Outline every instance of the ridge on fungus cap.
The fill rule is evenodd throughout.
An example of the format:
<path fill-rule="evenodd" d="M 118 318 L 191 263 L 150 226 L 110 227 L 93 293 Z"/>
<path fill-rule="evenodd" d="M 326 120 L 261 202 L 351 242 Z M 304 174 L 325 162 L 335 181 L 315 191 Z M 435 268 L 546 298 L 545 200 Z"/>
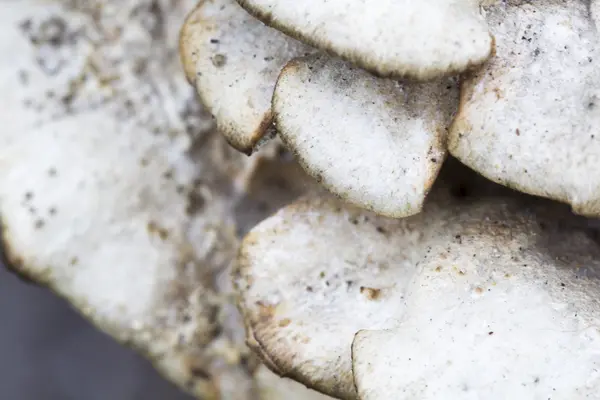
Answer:
<path fill-rule="evenodd" d="M 292 58 L 314 52 L 315 50 L 265 25 L 251 16 L 233 0 L 203 0 L 187 18 L 181 32 L 180 41 L 180 53 L 187 78 L 196 88 L 203 103 L 214 116 L 219 129 L 234 148 L 248 154 L 252 153 L 259 144 L 262 138 L 269 133 L 272 121 L 271 108 L 271 99 L 277 77 L 282 67 Z"/>
<path fill-rule="evenodd" d="M 528 2 L 524 1 L 498 2 L 486 8 L 487 20 L 496 39 L 496 54 L 483 68 L 465 77 L 462 88 L 460 110 L 450 131 L 449 151 L 467 165 L 492 180 L 527 193 L 547 197 L 570 204 L 575 212 L 588 216 L 600 217 L 600 175 L 595 173 L 600 165 L 600 37 L 595 22 L 590 18 L 589 1 L 576 0 L 554 1 Z M 593 1 L 592 15 L 598 12 L 598 1 Z"/>
<path fill-rule="evenodd" d="M 235 279 L 250 345 L 274 372 L 341 399 L 389 399 L 391 394 L 400 399 L 536 398 L 548 395 L 572 398 L 596 395 L 600 389 L 600 340 L 592 327 L 600 323 L 597 294 L 600 289 L 600 249 L 566 207 L 559 204 L 507 195 L 483 196 L 475 192 L 466 197 L 456 197 L 454 188 L 436 184 L 421 214 L 399 220 L 382 218 L 326 196 L 308 197 L 284 209 L 257 226 L 245 239 L 239 256 Z"/>
<path fill-rule="evenodd" d="M 376 77 L 341 60 L 323 55 L 316 55 L 291 61 L 286 65 L 278 79 L 273 98 L 273 115 L 279 135 L 309 174 L 330 191 L 356 205 L 389 217 L 404 217 L 418 212 L 446 157 L 446 135 L 458 102 L 458 86 L 453 79 L 442 79 L 424 83 L 400 82 Z"/>
<path fill-rule="evenodd" d="M 265 23 L 313 46 L 339 56 L 379 76 L 423 80 L 461 72 L 487 61 L 493 49 L 493 39 L 484 20 L 479 14 L 479 0 L 380 0 L 376 2 L 361 0 L 306 0 L 293 2 L 278 0 L 237 0 L 241 5 Z"/>

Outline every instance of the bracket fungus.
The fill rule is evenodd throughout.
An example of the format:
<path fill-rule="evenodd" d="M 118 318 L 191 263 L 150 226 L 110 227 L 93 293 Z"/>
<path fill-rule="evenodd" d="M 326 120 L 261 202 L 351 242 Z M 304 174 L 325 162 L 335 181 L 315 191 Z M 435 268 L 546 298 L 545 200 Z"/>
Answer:
<path fill-rule="evenodd" d="M 402 217 L 419 212 L 425 197 L 436 177 L 446 155 L 445 147 L 447 130 L 454 114 L 459 91 L 454 80 L 446 79 L 423 83 L 400 82 L 375 77 L 338 59 L 317 55 L 288 62 L 279 77 L 273 96 L 273 111 L 276 127 L 281 138 L 311 176 L 332 192 L 353 203 L 387 216 Z"/>
<path fill-rule="evenodd" d="M 282 376 L 289 376 L 317 390 L 342 399 L 397 399 L 544 398 L 584 398 L 596 396 L 600 388 L 600 342 L 597 331 L 600 315 L 597 293 L 600 289 L 600 247 L 587 233 L 585 222 L 576 219 L 560 204 L 513 197 L 498 188 L 494 196 L 475 194 L 467 198 L 454 196 L 452 186 L 436 184 L 421 214 L 398 220 L 382 218 L 326 196 L 312 196 L 287 207 L 257 226 L 243 242 L 235 276 L 250 341 L 270 368 Z"/>
<path fill-rule="evenodd" d="M 0 206 L 2 251 L 7 267 L 31 281 L 42 284 L 67 301 L 98 328 L 147 357 L 162 374 L 198 399 L 247 400 L 294 398 L 306 400 L 325 399 L 321 395 L 266 371 L 238 337 L 243 336 L 243 325 L 232 303 L 230 289 L 215 282 L 226 272 L 238 246 L 236 209 L 247 197 L 262 157 L 272 159 L 278 154 L 269 148 L 250 159 L 228 147 L 215 133 L 210 118 L 195 103 L 192 90 L 185 81 L 176 56 L 178 27 L 194 1 L 109 1 L 55 3 L 39 0 L 24 0 L 7 4 L 0 14 L 0 51 L 11 56 L 0 58 L 0 89 L 3 93 L 0 117 Z M 278 199 L 263 204 L 263 216 L 278 205 Z"/>
<path fill-rule="evenodd" d="M 547 197 L 571 204 L 576 213 L 592 216 L 600 216 L 600 181 L 595 173 L 600 159 L 600 40 L 598 30 L 590 16 L 589 2 L 577 0 L 540 2 L 499 2 L 487 8 L 487 18 L 496 41 L 495 56 L 481 69 L 472 73 L 463 83 L 461 107 L 450 133 L 449 151 L 456 157 L 488 178 L 524 192 Z"/>
<path fill-rule="evenodd" d="M 459 73 L 484 62 L 492 53 L 493 41 L 484 19 L 479 12 L 479 0 L 424 0 L 420 1 L 402 0 L 381 0 L 376 3 L 360 0 L 339 0 L 333 1 L 307 0 L 292 3 L 279 0 L 237 0 L 241 5 L 263 22 L 313 46 L 341 57 L 380 76 L 424 80 L 453 73 Z"/>
<path fill-rule="evenodd" d="M 206 107 L 215 117 L 218 127 L 232 146 L 245 153 L 252 153 L 265 135 L 267 135 L 272 123 L 271 106 L 271 99 L 276 79 L 282 67 L 292 58 L 316 51 L 261 23 L 246 12 L 233 0 L 202 0 L 188 17 L 183 27 L 180 38 L 180 47 L 181 57 L 188 80 L 193 83 Z"/>

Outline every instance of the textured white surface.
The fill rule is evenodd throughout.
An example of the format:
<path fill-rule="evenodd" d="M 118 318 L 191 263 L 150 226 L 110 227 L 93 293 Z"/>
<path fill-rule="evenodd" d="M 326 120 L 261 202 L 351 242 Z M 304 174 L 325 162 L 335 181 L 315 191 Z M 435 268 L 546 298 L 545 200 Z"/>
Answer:
<path fill-rule="evenodd" d="M 258 142 L 267 132 L 272 123 L 271 100 L 276 79 L 285 63 L 292 58 L 314 52 L 315 50 L 265 25 L 251 16 L 233 0 L 203 0 L 188 17 L 182 31 L 180 42 L 181 55 L 188 80 L 194 83 L 203 102 L 215 117 L 218 126 L 231 145 L 242 152 L 251 153 Z"/>
<path fill-rule="evenodd" d="M 487 18 L 496 39 L 496 55 L 487 65 L 464 82 L 460 111 L 450 133 L 449 150 L 459 159 L 492 180 L 531 194 L 543 196 L 570 203 L 575 212 L 591 216 L 600 216 L 600 176 L 596 172 L 600 164 L 600 38 L 585 1 L 571 0 L 513 4 L 509 2 L 499 2 L 487 9 Z"/>
<path fill-rule="evenodd" d="M 492 52 L 493 42 L 485 22 L 479 13 L 479 0 L 381 0 L 374 2 L 363 0 L 336 0 L 332 1 L 312 0 L 295 1 L 267 0 L 237 0 L 241 5 L 266 23 L 314 46 L 334 53 L 378 75 L 426 79 L 463 71 L 469 67 L 484 62 Z"/>
<path fill-rule="evenodd" d="M 320 55 L 292 61 L 284 69 L 278 80 L 273 99 L 273 110 L 276 126 L 280 136 L 307 171 L 329 190 L 354 204 L 390 217 L 404 217 L 418 212 L 446 156 L 445 145 L 447 130 L 458 105 L 458 88 L 455 80 L 445 79 L 427 83 L 404 83 L 375 77 L 338 59 Z"/>
<path fill-rule="evenodd" d="M 216 276 L 227 268 L 238 242 L 234 224 L 234 203 L 243 195 L 256 163 L 233 150 L 215 135 L 210 121 L 195 104 L 194 92 L 185 81 L 177 55 L 177 36 L 185 14 L 195 3 L 147 0 L 52 3 L 43 0 L 3 1 L 0 16 L 0 51 L 11 56 L 0 58 L 0 206 L 3 252 L 14 270 L 62 296 L 97 327 L 149 358 L 160 372 L 188 392 L 202 399 L 247 400 L 262 399 L 261 391 L 282 385 L 300 397 L 320 397 L 292 382 L 275 382 L 263 373 L 254 380 L 255 364 L 246 347 L 235 340 L 242 326 L 234 314 L 228 314 L 229 297 L 215 286 Z"/>
<path fill-rule="evenodd" d="M 552 398 L 576 399 L 593 398 L 600 389 L 600 344 L 597 294 L 600 289 L 600 247 L 578 225 L 578 220 L 561 205 L 498 196 L 453 197 L 440 185 L 431 194 L 421 214 L 400 220 L 383 219 L 328 198 L 310 198 L 288 207 L 255 228 L 244 241 L 238 264 L 237 283 L 243 312 L 253 346 L 276 372 L 343 399 L 355 399 L 353 376 L 361 399 L 397 399 Z M 350 365 L 352 340 L 360 330 L 376 331 L 358 334 L 354 348 L 354 376 Z"/>

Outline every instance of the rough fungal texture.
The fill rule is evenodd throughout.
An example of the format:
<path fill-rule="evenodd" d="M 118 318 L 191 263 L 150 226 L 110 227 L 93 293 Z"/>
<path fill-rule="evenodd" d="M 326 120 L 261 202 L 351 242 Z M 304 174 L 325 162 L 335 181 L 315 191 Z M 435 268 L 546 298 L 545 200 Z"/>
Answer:
<path fill-rule="evenodd" d="M 245 153 L 251 153 L 263 136 L 267 134 L 272 122 L 271 107 L 271 99 L 276 79 L 285 63 L 292 58 L 314 52 L 315 50 L 265 25 L 251 16 L 233 0 L 202 0 L 197 7 L 188 17 L 181 32 L 180 43 L 181 56 L 188 80 L 194 84 L 203 102 L 216 119 L 217 125 L 232 146 Z"/>
<path fill-rule="evenodd" d="M 595 172 L 600 161 L 600 37 L 594 22 L 590 17 L 589 2 L 577 0 L 539 2 L 499 2 L 487 9 L 487 18 L 496 42 L 496 55 L 484 68 L 474 73 L 464 82 L 460 111 L 451 131 L 449 148 L 452 154 L 471 167 L 491 179 L 527 193 L 544 196 L 571 204 L 575 212 L 591 216 L 600 216 L 600 177 Z M 595 0 L 592 4 L 592 15 L 596 15 L 598 4 Z"/>
<path fill-rule="evenodd" d="M 479 0 L 425 0 L 421 1 L 401 0 L 384 0 L 374 3 L 363 0 L 338 0 L 332 1 L 310 0 L 291 2 L 276 0 L 237 0 L 241 5 L 262 21 L 316 47 L 333 53 L 381 76 L 406 77 L 421 79 L 428 79 L 451 73 L 462 72 L 471 66 L 483 63 L 490 55 L 494 42 L 483 19 L 479 14 Z"/>
<path fill-rule="evenodd" d="M 600 289 L 600 251 L 597 244 L 562 205 L 503 197 L 455 197 L 441 185 L 433 190 L 422 214 L 400 220 L 385 219 L 348 206 L 327 197 L 310 197 L 286 208 L 256 227 L 243 242 L 236 280 L 251 342 L 273 370 L 284 376 L 290 376 L 318 390 L 346 399 L 397 399 L 546 398 L 593 398 L 600 389 L 600 341 L 595 328 L 600 321 L 597 294 Z"/>
<path fill-rule="evenodd" d="M 425 83 L 404 83 L 376 77 L 343 61 L 325 56 L 312 56 L 292 61 L 286 65 L 279 78 L 273 98 L 273 110 L 276 126 L 280 136 L 307 171 L 329 190 L 354 204 L 386 216 L 399 217 L 415 214 L 420 211 L 423 202 L 446 156 L 445 144 L 447 131 L 458 101 L 458 89 L 454 80 L 446 79 Z"/>
<path fill-rule="evenodd" d="M 372 214 L 365 214 L 357 209 L 342 208 L 339 202 L 329 197 L 310 198 L 285 208 L 269 219 L 258 225 L 244 240 L 238 261 L 236 283 L 241 295 L 240 306 L 244 314 L 252 346 L 274 371 L 283 376 L 291 377 L 313 388 L 336 397 L 355 398 L 351 371 L 350 346 L 355 331 L 367 327 L 374 329 L 384 328 L 389 318 L 401 304 L 402 285 L 410 279 L 416 255 L 410 251 L 419 240 L 418 235 L 390 236 L 390 229 L 395 230 L 398 224 Z M 394 259 L 400 267 L 390 271 L 388 265 Z M 357 268 L 356 263 L 371 266 L 363 269 Z M 398 256 L 396 249 L 403 249 Z M 395 287 L 393 294 L 388 290 Z"/>
<path fill-rule="evenodd" d="M 243 329 L 237 316 L 228 312 L 230 300 L 214 282 L 228 265 L 238 244 L 232 210 L 246 188 L 243 183 L 255 165 L 217 140 L 209 119 L 194 105 L 193 93 L 181 75 L 177 61 L 177 28 L 194 2 L 148 1 L 72 1 L 52 4 L 46 1 L 26 0 L 4 4 L 0 19 L 4 34 L 0 37 L 0 50 L 11 57 L 0 57 L 0 90 L 2 94 L 0 148 L 0 202 L 3 254 L 14 271 L 49 288 L 66 299 L 99 328 L 148 357 L 162 373 L 185 390 L 201 399 L 247 400 L 284 398 L 291 392 L 306 399 L 322 397 L 294 384 L 274 380 L 236 338 Z"/>

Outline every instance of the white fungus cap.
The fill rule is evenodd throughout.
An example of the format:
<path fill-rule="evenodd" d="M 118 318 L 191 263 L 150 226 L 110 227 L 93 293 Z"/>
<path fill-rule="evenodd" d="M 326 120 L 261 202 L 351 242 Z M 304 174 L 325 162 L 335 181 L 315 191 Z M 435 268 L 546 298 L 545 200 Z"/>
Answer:
<path fill-rule="evenodd" d="M 308 173 L 333 193 L 354 204 L 386 216 L 403 217 L 419 212 L 426 196 L 446 156 L 446 134 L 458 102 L 458 88 L 455 80 L 445 79 L 424 83 L 398 82 L 393 80 L 378 78 L 341 60 L 324 56 L 311 56 L 288 63 L 280 75 L 273 97 L 273 112 L 276 126 L 280 136 Z"/>
<path fill-rule="evenodd" d="M 315 50 L 265 25 L 251 16 L 233 0 L 200 1 L 197 7 L 188 17 L 182 29 L 180 40 L 180 52 L 188 80 L 194 84 L 202 101 L 215 118 L 217 125 L 228 141 L 233 147 L 245 153 L 252 153 L 263 137 L 268 134 L 272 123 L 271 100 L 276 80 L 283 66 L 292 58 L 314 52 Z"/>
<path fill-rule="evenodd" d="M 436 399 L 448 397 L 453 399 L 562 398 L 569 399 L 592 398 L 600 391 L 600 339 L 595 328 L 600 322 L 597 294 L 600 289 L 600 248 L 564 205 L 508 197 L 496 190 L 495 196 L 482 196 L 474 185 L 475 196 L 458 197 L 442 185 L 435 187 L 421 214 L 399 220 L 386 219 L 354 208 L 326 196 L 307 198 L 286 208 L 257 226 L 245 239 L 238 261 L 236 281 L 251 345 L 272 370 L 341 399 Z"/>
<path fill-rule="evenodd" d="M 597 27 L 590 17 L 589 2 L 570 0 L 542 2 L 499 2 L 487 8 L 487 18 L 496 39 L 496 55 L 480 70 L 467 77 L 463 84 L 460 111 L 450 132 L 449 151 L 464 163 L 490 179 L 526 193 L 547 197 L 571 204 L 576 213 L 591 216 L 600 216 L 600 175 L 594 173 L 600 165 L 600 38 Z M 597 2 L 593 2 L 593 11 L 598 9 Z"/>
<path fill-rule="evenodd" d="M 263 22 L 311 45 L 337 55 L 380 76 L 407 77 L 423 80 L 464 71 L 473 66 L 483 63 L 491 54 L 493 47 L 493 39 L 489 33 L 486 23 L 479 13 L 479 0 L 380 0 L 376 2 L 361 0 L 335 0 L 331 1 L 311 0 L 296 1 L 268 0 L 237 0 L 240 4 Z"/>

